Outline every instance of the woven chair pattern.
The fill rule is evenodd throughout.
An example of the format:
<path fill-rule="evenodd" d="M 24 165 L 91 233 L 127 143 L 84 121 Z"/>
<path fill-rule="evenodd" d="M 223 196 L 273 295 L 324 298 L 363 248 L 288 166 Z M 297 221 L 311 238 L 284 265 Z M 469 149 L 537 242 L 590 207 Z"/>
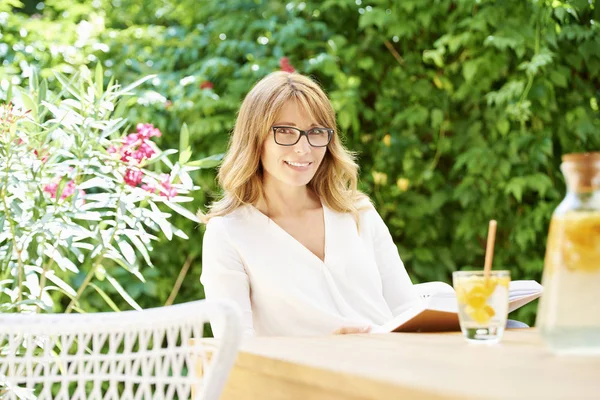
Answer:
<path fill-rule="evenodd" d="M 201 300 L 184 304 L 145 310 L 114 313 L 76 314 L 0 314 L 0 399 L 108 400 L 167 399 L 191 399 L 215 400 L 219 397 L 236 356 L 241 337 L 238 307 L 228 302 Z M 205 324 L 219 320 L 226 328 L 220 340 L 202 338 Z"/>

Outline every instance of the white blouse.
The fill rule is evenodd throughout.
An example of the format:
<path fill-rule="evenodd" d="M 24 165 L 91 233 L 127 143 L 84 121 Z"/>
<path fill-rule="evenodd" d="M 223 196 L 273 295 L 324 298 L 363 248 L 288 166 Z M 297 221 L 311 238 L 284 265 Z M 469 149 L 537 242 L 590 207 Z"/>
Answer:
<path fill-rule="evenodd" d="M 204 237 L 201 281 L 207 299 L 222 298 L 233 300 L 242 310 L 242 323 L 245 335 L 265 335 L 294 336 L 330 334 L 341 327 L 361 327 L 370 326 L 376 328 L 421 300 L 413 286 L 386 225 L 372 206 L 360 212 L 359 233 L 354 217 L 348 213 L 340 213 L 323 206 L 325 229 L 325 255 L 324 262 L 254 206 L 246 205 L 223 217 L 214 217 L 209 221 Z M 221 337 L 221 328 L 213 322 L 212 326 L 214 337 Z"/>

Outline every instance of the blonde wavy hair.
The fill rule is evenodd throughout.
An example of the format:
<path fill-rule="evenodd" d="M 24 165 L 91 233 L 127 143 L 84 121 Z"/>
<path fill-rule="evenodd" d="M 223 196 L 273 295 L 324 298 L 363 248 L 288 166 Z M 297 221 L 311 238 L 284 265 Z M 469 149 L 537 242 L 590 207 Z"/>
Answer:
<path fill-rule="evenodd" d="M 207 214 L 201 214 L 201 220 L 206 223 L 213 217 L 226 215 L 246 204 L 254 204 L 264 196 L 262 182 L 263 175 L 261 157 L 264 141 L 269 139 L 272 125 L 280 110 L 287 101 L 294 100 L 316 121 L 326 127 L 333 128 L 334 132 L 321 165 L 308 185 L 326 206 L 336 211 L 352 213 L 358 223 L 358 213 L 368 198 L 357 189 L 358 169 L 354 155 L 344 147 L 338 134 L 334 110 L 327 96 L 318 84 L 311 79 L 300 74 L 279 71 L 271 73 L 258 82 L 246 96 L 240 108 L 228 148 L 218 172 L 218 182 L 223 190 L 223 197 L 211 205 Z"/>

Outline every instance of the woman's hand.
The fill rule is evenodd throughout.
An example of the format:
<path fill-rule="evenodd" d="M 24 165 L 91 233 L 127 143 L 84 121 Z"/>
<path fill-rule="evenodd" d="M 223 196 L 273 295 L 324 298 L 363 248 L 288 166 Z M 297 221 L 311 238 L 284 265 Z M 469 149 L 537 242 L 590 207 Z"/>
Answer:
<path fill-rule="evenodd" d="M 366 326 L 368 327 L 343 327 L 338 329 L 333 332 L 333 334 L 352 334 L 367 333 L 371 331 L 371 326 Z"/>

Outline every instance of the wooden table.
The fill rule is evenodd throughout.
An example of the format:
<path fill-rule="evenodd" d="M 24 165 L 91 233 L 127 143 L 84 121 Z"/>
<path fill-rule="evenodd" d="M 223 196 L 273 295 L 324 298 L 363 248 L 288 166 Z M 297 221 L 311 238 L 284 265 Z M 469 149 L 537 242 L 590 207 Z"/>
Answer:
<path fill-rule="evenodd" d="M 501 343 L 496 345 L 469 344 L 458 333 L 444 334 L 424 334 L 402 333 L 350 335 L 296 338 L 284 337 L 269 338 L 263 337 L 246 339 L 221 398 L 226 400 L 313 399 L 507 399 L 512 398 L 535 399 L 600 399 L 600 357 L 555 356 L 545 350 L 535 329 L 507 330 Z"/>

